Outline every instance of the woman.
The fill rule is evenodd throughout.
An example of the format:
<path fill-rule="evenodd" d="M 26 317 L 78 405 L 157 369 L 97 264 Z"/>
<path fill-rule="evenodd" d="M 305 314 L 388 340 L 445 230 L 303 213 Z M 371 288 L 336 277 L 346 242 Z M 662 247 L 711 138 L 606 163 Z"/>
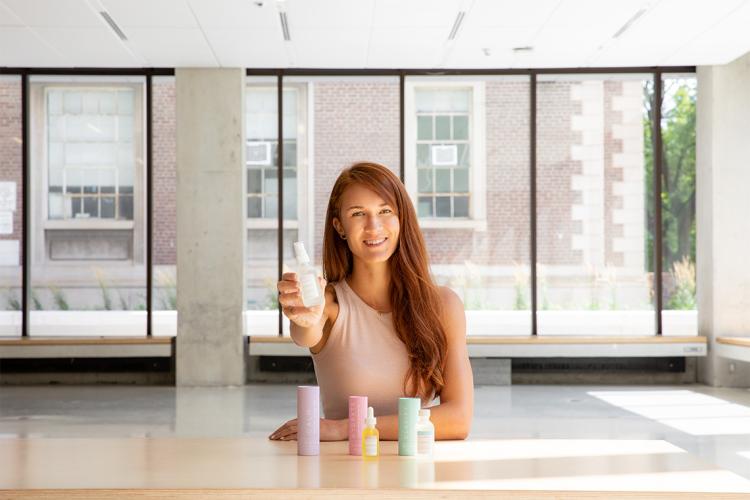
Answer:
<path fill-rule="evenodd" d="M 414 208 L 402 183 L 387 167 L 373 163 L 357 163 L 342 172 L 334 185 L 328 205 L 324 232 L 323 255 L 324 274 L 330 283 L 320 277 L 321 289 L 325 289 L 325 304 L 309 308 L 303 307 L 296 273 L 285 273 L 278 283 L 279 299 L 283 312 L 291 321 L 291 337 L 296 344 L 311 350 L 326 418 L 321 419 L 320 438 L 325 441 L 347 440 L 348 395 L 365 395 L 375 411 L 381 439 L 394 440 L 398 437 L 398 397 L 420 397 L 424 407 L 438 397 L 440 403 L 430 408 L 437 439 L 464 439 L 468 436 L 473 413 L 473 379 L 466 346 L 464 309 L 460 298 L 447 287 L 437 287 L 430 276 L 426 249 Z M 287 422 L 270 435 L 270 440 L 296 439 L 297 419 Z"/>

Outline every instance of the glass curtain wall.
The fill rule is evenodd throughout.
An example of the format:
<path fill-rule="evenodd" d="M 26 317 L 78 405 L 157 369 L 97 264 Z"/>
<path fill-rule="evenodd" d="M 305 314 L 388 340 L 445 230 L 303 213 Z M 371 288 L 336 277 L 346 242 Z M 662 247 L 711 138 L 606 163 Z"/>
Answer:
<path fill-rule="evenodd" d="M 653 242 L 650 234 L 654 215 L 647 210 L 650 198 L 648 186 L 654 184 L 648 169 L 650 121 L 644 110 L 650 105 L 645 90 L 653 79 L 651 75 L 539 75 L 537 91 L 537 155 L 538 335 L 655 335 L 652 256 Z"/>
<path fill-rule="evenodd" d="M 22 309 L 22 243 L 23 234 L 22 215 L 23 205 L 22 174 L 23 129 L 22 122 L 22 80 L 20 76 L 0 76 L 0 291 L 0 337 L 16 337 L 21 335 Z"/>
<path fill-rule="evenodd" d="M 654 335 L 654 282 L 662 279 L 664 335 L 697 335 L 695 259 L 695 109 L 697 85 L 695 75 L 663 74 L 661 235 L 654 235 L 652 124 L 653 74 L 552 75 L 537 77 L 537 280 L 538 334 L 543 335 Z M 29 90 L 30 286 L 28 292 L 31 335 L 145 335 L 145 217 L 145 77 L 31 76 Z M 404 179 L 425 235 L 435 280 L 454 289 L 465 301 L 469 335 L 527 335 L 530 331 L 530 92 L 528 76 L 412 76 L 405 79 Z M 377 161 L 400 173 L 400 102 L 398 77 L 343 76 L 285 77 L 283 87 L 283 165 L 279 165 L 277 77 L 247 77 L 246 99 L 247 237 L 247 333 L 278 335 L 277 279 L 279 252 L 279 175 L 284 176 L 282 258 L 284 270 L 296 269 L 291 243 L 303 240 L 316 266 L 321 267 L 323 227 L 329 193 L 340 170 L 359 160 Z M 174 77 L 153 77 L 153 299 L 155 336 L 176 334 L 176 170 Z M 2 289 L 0 335 L 20 335 L 22 236 L 22 170 L 21 77 L 0 78 L 0 277 Z M 654 276 L 654 248 L 659 240 L 663 244 L 662 277 Z"/>
<path fill-rule="evenodd" d="M 662 235 L 662 264 L 663 296 L 662 327 L 664 335 L 697 335 L 696 270 L 696 161 L 695 139 L 697 82 L 695 75 L 664 74 L 662 80 L 661 126 L 662 142 L 661 193 Z M 653 168 L 650 161 L 647 168 Z"/>
<path fill-rule="evenodd" d="M 284 268 L 291 270 L 297 269 L 292 249 L 294 241 L 303 241 L 314 265 L 322 272 L 322 247 L 326 210 L 332 187 L 340 171 L 358 161 L 371 161 L 383 164 L 399 176 L 400 166 L 399 110 L 400 106 L 398 77 L 338 77 L 289 77 L 284 79 L 284 155 Z M 288 334 L 288 320 L 284 318 L 284 333 Z"/>
<path fill-rule="evenodd" d="M 31 232 L 30 335 L 143 336 L 146 330 L 145 167 L 145 77 L 53 77 L 33 76 L 29 85 L 30 181 Z"/>
<path fill-rule="evenodd" d="M 528 76 L 493 77 L 407 77 L 405 89 L 405 131 L 406 185 L 415 204 L 430 256 L 432 273 L 439 284 L 451 287 L 463 300 L 467 315 L 467 331 L 469 335 L 528 335 L 531 330 L 530 297 L 530 144 L 529 124 L 530 104 L 530 80 Z"/>
<path fill-rule="evenodd" d="M 245 116 L 247 185 L 246 230 L 247 236 L 246 259 L 247 292 L 246 333 L 250 335 L 278 335 L 278 304 L 276 283 L 278 279 L 278 200 L 278 97 L 276 77 L 248 77 L 246 81 Z M 295 122 L 286 116 L 296 110 L 291 93 L 284 90 L 284 121 Z M 294 157 L 289 152 L 285 139 L 284 156 Z"/>
<path fill-rule="evenodd" d="M 175 77 L 152 77 L 152 171 L 153 193 L 152 218 L 152 308 L 152 335 L 157 336 L 175 336 L 177 332 L 176 289 L 177 285 L 176 262 L 176 119 Z"/>
<path fill-rule="evenodd" d="M 539 335 L 655 335 L 653 172 L 651 145 L 653 74 L 567 75 L 539 75 L 537 81 L 537 284 L 538 330 Z M 530 331 L 530 306 L 529 77 L 415 76 L 405 78 L 405 183 L 417 211 L 430 253 L 432 271 L 438 283 L 452 287 L 464 299 L 470 335 L 527 335 Z M 398 80 L 394 77 L 290 77 L 284 79 L 284 269 L 294 269 L 292 242 L 304 240 L 316 264 L 320 267 L 324 217 L 330 189 L 340 169 L 358 160 L 376 160 L 398 171 Z M 665 79 L 663 132 L 665 163 L 676 178 L 663 180 L 664 248 L 665 334 L 695 334 L 694 289 L 694 242 L 694 216 L 694 137 L 694 117 L 682 116 L 695 110 L 695 77 L 676 75 Z M 272 173 L 254 172 L 251 210 L 256 218 L 276 216 L 275 182 L 264 187 Z M 692 155 L 692 167 L 671 168 L 672 164 Z M 265 159 L 264 146 L 257 146 L 256 154 Z M 667 214 L 682 209 L 683 218 Z"/>

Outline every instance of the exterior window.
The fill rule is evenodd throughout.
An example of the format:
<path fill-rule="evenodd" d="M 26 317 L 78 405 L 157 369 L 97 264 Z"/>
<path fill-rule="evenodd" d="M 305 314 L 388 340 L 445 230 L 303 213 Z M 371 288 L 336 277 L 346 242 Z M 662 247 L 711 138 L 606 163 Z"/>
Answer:
<path fill-rule="evenodd" d="M 413 77 L 407 79 L 405 85 L 405 164 L 404 181 L 420 220 L 420 227 L 427 229 L 470 229 L 480 231 L 487 231 L 487 198 L 486 105 L 485 98 L 487 81 L 480 79 L 449 79 L 430 77 Z"/>
<path fill-rule="evenodd" d="M 423 217 L 454 218 L 469 218 L 470 195 L 469 182 L 471 166 L 471 88 L 458 88 L 456 89 L 417 89 L 415 97 L 416 109 L 416 147 L 418 191 L 418 216 Z"/>
<path fill-rule="evenodd" d="M 277 98 L 276 87 L 267 88 L 251 87 L 247 94 L 247 129 L 246 152 L 247 178 L 247 217 L 251 219 L 274 219 L 278 218 L 277 139 L 277 121 L 276 106 Z M 297 220 L 297 149 L 298 145 L 297 132 L 297 111 L 298 93 L 296 89 L 284 90 L 284 164 L 283 168 L 284 182 L 284 220 Z"/>
<path fill-rule="evenodd" d="M 145 262 L 145 135 L 145 79 L 141 77 L 126 77 L 34 76 L 29 85 L 30 117 L 31 203 L 33 218 L 32 251 L 34 263 L 41 265 L 54 264 L 72 265 L 76 262 L 94 262 L 119 261 L 133 264 Z"/>
<path fill-rule="evenodd" d="M 29 315 L 29 335 L 143 335 L 146 330 L 146 315 L 131 313 L 147 309 L 146 232 L 146 166 L 145 107 L 146 79 L 142 76 L 33 75 L 28 80 L 30 221 L 29 244 L 29 298 L 33 309 Z M 157 172 L 154 191 L 161 207 L 169 203 L 160 197 L 167 187 Z M 162 137 L 154 141 L 158 161 L 163 161 Z M 153 239 L 156 247 L 169 237 L 159 232 Z"/>
<path fill-rule="evenodd" d="M 135 169 L 134 123 L 135 91 L 131 88 L 94 89 L 60 88 L 53 87 L 46 90 L 47 175 L 48 215 L 49 220 L 90 219 L 133 220 L 134 173 Z"/>
<path fill-rule="evenodd" d="M 279 257 L 278 136 L 278 89 L 275 78 L 256 77 L 247 79 L 245 102 L 245 145 L 247 217 L 246 222 L 247 243 L 246 252 L 248 276 L 246 297 L 248 310 L 263 310 L 277 312 L 276 271 Z M 311 126 L 307 121 L 308 91 L 307 85 L 302 83 L 285 83 L 283 90 L 283 188 L 283 244 L 281 248 L 284 261 L 293 261 L 292 242 L 302 239 L 311 247 L 310 228 L 311 209 L 307 208 L 307 140 Z M 261 316 L 270 320 L 265 327 L 254 322 L 248 325 L 248 329 L 256 334 L 260 331 L 278 332 L 278 316 Z"/>

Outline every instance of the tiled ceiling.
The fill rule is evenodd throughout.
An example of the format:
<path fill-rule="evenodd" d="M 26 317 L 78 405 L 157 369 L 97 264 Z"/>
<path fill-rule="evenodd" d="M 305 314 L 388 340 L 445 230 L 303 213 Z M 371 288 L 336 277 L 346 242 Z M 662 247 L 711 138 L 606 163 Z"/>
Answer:
<path fill-rule="evenodd" d="M 283 0 L 0 0 L 0 67 L 236 67 L 265 68 L 513 68 L 708 65 L 728 63 L 750 50 L 750 0 Z M 106 12 L 127 38 L 122 41 L 100 13 Z M 280 14 L 285 13 L 291 40 L 284 40 Z"/>

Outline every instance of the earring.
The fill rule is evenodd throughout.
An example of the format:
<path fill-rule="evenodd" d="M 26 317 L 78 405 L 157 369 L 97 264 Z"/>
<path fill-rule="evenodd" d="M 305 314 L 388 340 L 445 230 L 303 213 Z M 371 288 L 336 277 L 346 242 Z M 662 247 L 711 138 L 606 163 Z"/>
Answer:
<path fill-rule="evenodd" d="M 344 240 L 346 240 L 346 235 L 344 233 L 340 233 L 340 237 Z"/>

